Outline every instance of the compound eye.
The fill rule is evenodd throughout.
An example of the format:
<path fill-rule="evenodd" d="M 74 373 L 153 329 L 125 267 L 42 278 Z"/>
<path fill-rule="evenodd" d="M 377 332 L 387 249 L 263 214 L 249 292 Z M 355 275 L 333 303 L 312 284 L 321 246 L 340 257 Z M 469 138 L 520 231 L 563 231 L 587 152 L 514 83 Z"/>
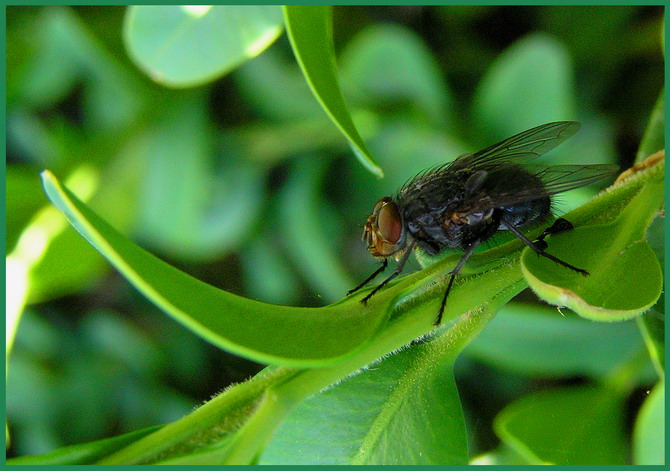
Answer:
<path fill-rule="evenodd" d="M 388 202 L 379 209 L 377 223 L 379 232 L 383 240 L 391 244 L 397 244 L 400 240 L 402 229 L 402 221 L 396 204 L 392 202 Z"/>

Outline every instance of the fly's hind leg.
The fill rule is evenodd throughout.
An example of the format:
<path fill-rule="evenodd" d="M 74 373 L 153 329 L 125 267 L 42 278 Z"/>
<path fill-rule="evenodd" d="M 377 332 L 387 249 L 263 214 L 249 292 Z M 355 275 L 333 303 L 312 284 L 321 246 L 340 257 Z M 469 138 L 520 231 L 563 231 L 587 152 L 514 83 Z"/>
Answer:
<path fill-rule="evenodd" d="M 559 233 L 566 230 L 572 229 L 573 225 L 568 221 L 562 218 L 560 218 L 555 221 L 553 225 L 546 229 L 534 243 L 526 237 L 513 225 L 504 220 L 505 228 L 511 232 L 525 244 L 539 255 L 549 259 L 567 268 L 580 273 L 585 276 L 589 276 L 589 272 L 583 269 L 578 268 L 544 251 L 548 245 L 543 239 L 549 235 Z"/>
<path fill-rule="evenodd" d="M 544 240 L 547 236 L 560 233 L 574 228 L 573 224 L 567 220 L 563 218 L 557 218 L 551 226 L 545 229 L 542 233 L 533 243 L 535 246 L 541 250 L 545 250 L 548 246 L 548 245 Z"/>

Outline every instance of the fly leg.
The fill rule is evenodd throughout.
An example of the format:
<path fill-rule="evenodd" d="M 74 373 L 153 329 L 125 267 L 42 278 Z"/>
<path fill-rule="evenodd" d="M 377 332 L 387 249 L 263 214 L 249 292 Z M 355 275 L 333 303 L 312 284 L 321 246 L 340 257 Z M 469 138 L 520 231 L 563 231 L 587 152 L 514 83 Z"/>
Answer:
<path fill-rule="evenodd" d="M 381 266 L 361 283 L 356 287 L 348 291 L 347 296 L 359 290 L 364 286 L 387 268 L 388 264 L 388 259 L 384 258 L 381 263 Z"/>
<path fill-rule="evenodd" d="M 538 240 L 540 240 L 538 244 L 532 242 L 526 237 L 514 226 L 503 219 L 505 228 L 511 232 L 525 244 L 539 255 L 549 259 L 567 268 L 580 273 L 585 276 L 590 275 L 587 271 L 576 267 L 552 255 L 545 252 L 547 245 L 544 239 L 547 235 L 554 234 L 572 228 L 572 224 L 567 220 L 560 218 L 549 228 L 545 230 Z"/>
<path fill-rule="evenodd" d="M 481 241 L 477 240 L 469 246 L 457 265 L 450 273 L 450 279 L 442 299 L 437 319 L 434 321 L 433 325 L 437 326 L 440 325 L 444 312 L 446 306 L 446 302 L 454 281 L 456 277 L 468 259 L 472 254 Z"/>
<path fill-rule="evenodd" d="M 550 227 L 546 228 L 543 232 L 533 243 L 539 249 L 544 250 L 549 246 L 544 240 L 547 236 L 559 233 L 564 231 L 573 229 L 575 227 L 569 221 L 563 218 L 557 218 L 554 222 Z"/>
<path fill-rule="evenodd" d="M 408 247 L 400 260 L 397 265 L 393 273 L 381 283 L 376 287 L 366 296 L 360 302 L 365 305 L 370 298 L 375 294 L 384 286 L 389 282 L 399 275 L 402 271 L 406 262 L 408 259 L 413 249 L 417 242 L 413 240 Z"/>

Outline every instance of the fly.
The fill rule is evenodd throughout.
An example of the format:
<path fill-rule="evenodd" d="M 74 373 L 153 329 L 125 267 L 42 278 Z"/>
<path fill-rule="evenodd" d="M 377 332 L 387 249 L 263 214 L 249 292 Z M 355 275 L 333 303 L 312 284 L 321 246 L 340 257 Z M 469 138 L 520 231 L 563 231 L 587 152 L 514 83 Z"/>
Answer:
<path fill-rule="evenodd" d="M 509 231 L 539 255 L 548 258 L 568 269 L 587 275 L 587 271 L 576 267 L 546 252 L 545 237 L 572 228 L 572 223 L 560 217 L 534 242 L 525 237 L 520 229 L 541 224 L 551 217 L 552 195 L 585 186 L 608 177 L 618 170 L 615 165 L 563 165 L 551 166 L 529 162 L 552 149 L 576 133 L 581 124 L 571 121 L 562 121 L 545 124 L 520 133 L 475 153 L 463 154 L 451 162 L 425 170 L 406 183 L 395 196 L 380 198 L 365 225 L 363 238 L 370 253 L 381 261 L 381 266 L 349 294 L 357 291 L 386 269 L 391 256 L 397 261 L 396 270 L 360 301 L 364 304 L 390 281 L 399 275 L 413 250 L 420 249 L 433 256 L 445 249 L 459 249 L 465 252 L 453 270 L 444 293 L 435 325 L 440 325 L 450 290 L 456 277 L 477 246 L 499 231 Z"/>

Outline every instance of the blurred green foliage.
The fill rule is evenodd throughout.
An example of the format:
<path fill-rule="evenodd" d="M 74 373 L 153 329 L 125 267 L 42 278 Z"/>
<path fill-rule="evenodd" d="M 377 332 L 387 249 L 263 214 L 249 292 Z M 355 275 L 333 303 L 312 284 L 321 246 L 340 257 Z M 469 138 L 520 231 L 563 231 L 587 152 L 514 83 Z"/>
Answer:
<path fill-rule="evenodd" d="M 576 118 L 583 129 L 548 157 L 551 163 L 618 163 L 623 169 L 632 164 L 662 87 L 661 7 L 335 7 L 334 39 L 339 61 L 339 78 L 355 122 L 386 178 L 378 180 L 362 167 L 312 95 L 283 35 L 261 55 L 196 88 L 173 90 L 154 83 L 137 68 L 125 50 L 123 38 L 124 7 L 7 7 L 7 204 L 8 302 L 13 299 L 18 328 L 8 365 L 7 407 L 11 456 L 42 453 L 64 445 L 111 436 L 176 419 L 229 384 L 253 375 L 261 366 L 223 353 L 193 336 L 138 296 L 48 204 L 39 184 L 39 171 L 49 167 L 108 221 L 160 257 L 211 284 L 255 299 L 282 304 L 317 306 L 338 300 L 372 270 L 373 262 L 359 239 L 365 219 L 379 197 L 390 194 L 418 171 L 544 122 Z M 456 371 L 474 455 L 495 449 L 499 440 L 514 450 L 515 425 L 531 414 L 532 394 L 563 404 L 567 418 L 583 400 L 571 384 L 595 385 L 587 400 L 604 395 L 620 428 L 612 432 L 617 440 L 630 431 L 642 390 L 655 382 L 640 334 L 631 324 L 596 325 L 570 314 L 563 318 L 526 293 L 507 306 L 458 361 Z M 559 197 L 558 211 L 562 213 L 591 198 L 596 187 Z M 631 363 L 638 365 L 623 391 L 611 385 Z M 528 456 L 545 459 L 542 442 Z M 662 258 L 662 237 L 650 241 Z M 496 420 L 497 438 L 492 433 L 495 414 L 512 403 Z M 630 457 L 618 449 L 617 462 L 630 462 Z M 645 315 L 663 318 L 663 307 Z M 507 453 L 501 446 L 491 460 Z"/>

